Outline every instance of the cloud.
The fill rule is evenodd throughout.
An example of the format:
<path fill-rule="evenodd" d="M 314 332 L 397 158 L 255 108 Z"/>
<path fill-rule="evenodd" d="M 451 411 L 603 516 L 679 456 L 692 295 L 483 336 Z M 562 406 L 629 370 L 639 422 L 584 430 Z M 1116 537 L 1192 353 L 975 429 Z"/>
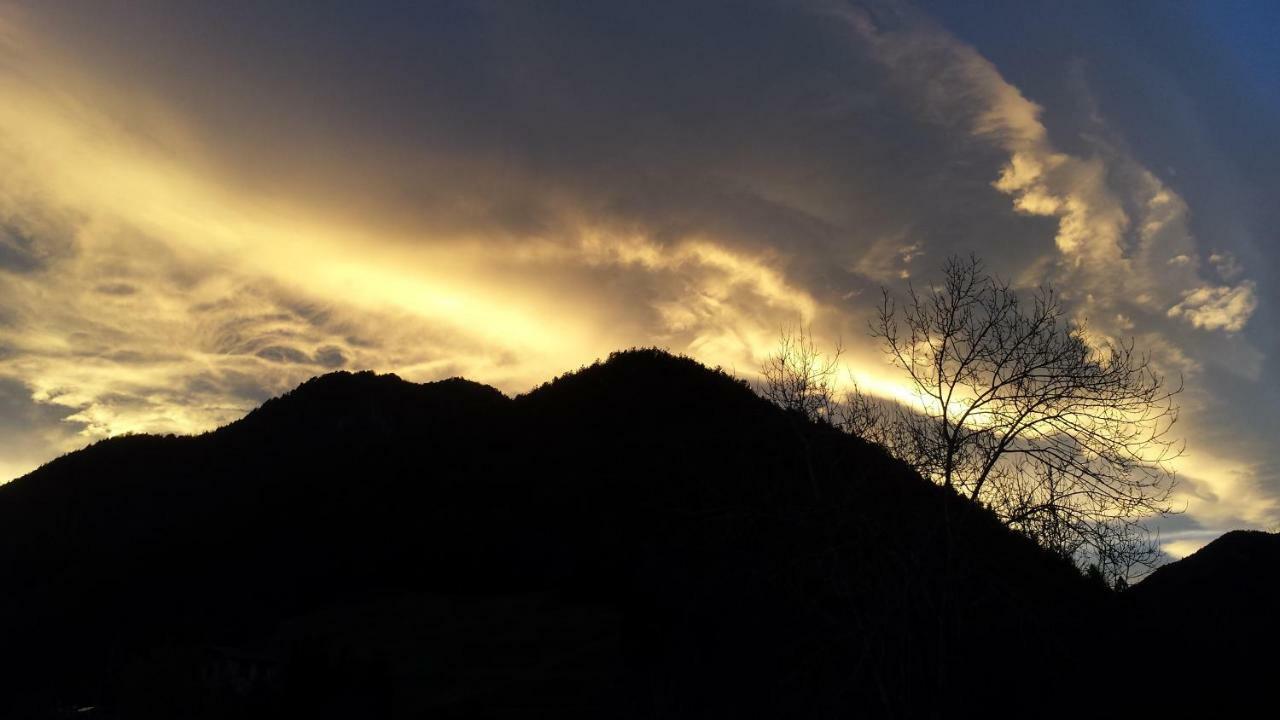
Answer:
<path fill-rule="evenodd" d="M 344 367 L 347 362 L 347 358 L 342 348 L 334 345 L 327 345 L 317 349 L 314 356 L 314 362 L 322 367 L 330 369 L 336 369 Z"/>
<path fill-rule="evenodd" d="M 1197 328 L 1238 332 L 1243 329 L 1248 319 L 1258 307 L 1254 283 L 1246 281 L 1236 286 L 1205 286 L 1184 292 L 1183 300 L 1169 309 L 1168 316 L 1184 318 Z"/>
<path fill-rule="evenodd" d="M 1227 281 L 1233 280 L 1244 273 L 1244 269 L 1242 265 L 1231 252 L 1214 252 L 1208 257 L 1209 262 L 1215 269 L 1222 280 Z"/>
<path fill-rule="evenodd" d="M 79 445 L 77 435 L 81 425 L 71 418 L 75 409 L 33 401 L 30 390 L 21 381 L 0 375 L 0 483 L 5 482 L 50 459 L 53 454 L 75 449 Z"/>
<path fill-rule="evenodd" d="M 270 345 L 254 353 L 256 357 L 275 363 L 307 365 L 313 363 L 310 355 L 293 347 L 276 345 Z"/>
<path fill-rule="evenodd" d="M 0 272 L 29 273 L 43 269 L 60 257 L 64 257 L 72 251 L 72 230 L 64 224 L 24 212 L 20 215 L 0 216 Z"/>
<path fill-rule="evenodd" d="M 1130 328 L 1129 318 L 1166 310 L 1200 288 L 1204 281 L 1196 274 L 1195 241 L 1189 230 L 1187 202 L 1121 148 L 1124 143 L 1107 139 L 1110 133 L 1096 107 L 1090 112 L 1093 155 L 1081 156 L 1058 150 L 1041 119 L 1043 109 L 1006 80 L 993 64 L 928 19 L 900 6 L 889 12 L 871 12 L 857 5 L 836 4 L 833 11 L 868 45 L 871 53 L 895 79 L 902 92 L 916 97 L 921 108 L 938 123 L 955 126 L 1006 153 L 1006 159 L 991 187 L 1010 197 L 1016 213 L 1056 219 L 1057 284 L 1068 293 L 1079 316 L 1089 318 L 1095 332 L 1117 334 Z M 1228 290 L 1233 298 L 1231 325 L 1242 327 L 1255 307 L 1252 285 L 1244 283 Z M 1214 254 L 1209 262 L 1222 270 L 1227 256 Z M 1210 329 L 1222 326 L 1214 322 L 1195 322 L 1196 327 Z M 1184 305 L 1169 317 L 1186 315 Z"/>
<path fill-rule="evenodd" d="M 882 238 L 871 243 L 853 265 L 852 271 L 881 283 L 886 283 L 908 279 L 911 275 L 911 263 L 925 254 L 923 241 L 909 239 L 909 230 L 904 230 L 899 233 Z"/>

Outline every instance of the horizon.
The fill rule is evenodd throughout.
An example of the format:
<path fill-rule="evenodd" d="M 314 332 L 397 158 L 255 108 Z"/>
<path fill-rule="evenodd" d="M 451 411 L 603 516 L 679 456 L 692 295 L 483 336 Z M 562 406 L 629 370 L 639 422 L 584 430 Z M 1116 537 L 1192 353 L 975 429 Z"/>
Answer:
<path fill-rule="evenodd" d="M 336 370 L 391 372 L 413 383 L 463 376 L 513 395 L 626 347 L 659 346 L 753 380 L 785 327 L 808 327 L 823 350 L 844 343 L 842 373 L 878 397 L 907 398 L 909 388 L 865 331 L 883 287 L 895 293 L 937 282 L 946 256 L 973 252 L 1023 293 L 1047 282 L 1098 338 L 1135 338 L 1165 375 L 1186 379 L 1177 429 L 1188 449 L 1176 463 L 1180 514 L 1158 524 L 1164 551 L 1181 558 L 1228 530 L 1280 527 L 1280 475 L 1270 432 L 1280 419 L 1274 304 L 1280 181 L 1280 54 L 1266 29 L 1280 25 L 1280 9 L 1269 3 L 992 3 L 979 8 L 932 1 L 602 5 L 571 9 L 526 5 L 176 4 L 147 0 L 116 7 L 80 2 L 0 3 L 0 403 L 0 483 L 104 437 L 135 432 L 193 434 L 224 425 L 308 378 Z"/>

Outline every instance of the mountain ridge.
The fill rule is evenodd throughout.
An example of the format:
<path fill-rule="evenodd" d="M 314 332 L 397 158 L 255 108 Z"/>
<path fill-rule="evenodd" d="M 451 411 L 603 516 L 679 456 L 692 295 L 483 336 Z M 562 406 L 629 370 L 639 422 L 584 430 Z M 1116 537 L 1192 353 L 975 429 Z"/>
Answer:
<path fill-rule="evenodd" d="M 877 446 L 785 413 L 727 374 L 657 350 L 631 350 L 553 380 L 514 398 L 461 378 L 415 385 L 392 375 L 337 373 L 313 379 L 223 428 L 195 437 L 136 436 L 96 443 L 0 489 L 0 583 L 15 589 L 0 600 L 0 706 L 33 718 L 78 701 L 133 717 L 276 716 L 286 707 L 305 707 L 316 716 L 454 714 L 601 716 L 930 715 L 974 713 L 1016 699 L 1030 704 L 1070 675 L 1125 612 L 1116 598 L 970 502 L 917 476 Z M 280 678 L 241 696 L 205 682 L 209 651 L 241 658 L 266 651 Z M 452 648 L 447 672 L 433 664 L 431 647 Z M 1047 714 L 1078 709 L 1066 701 Z"/>

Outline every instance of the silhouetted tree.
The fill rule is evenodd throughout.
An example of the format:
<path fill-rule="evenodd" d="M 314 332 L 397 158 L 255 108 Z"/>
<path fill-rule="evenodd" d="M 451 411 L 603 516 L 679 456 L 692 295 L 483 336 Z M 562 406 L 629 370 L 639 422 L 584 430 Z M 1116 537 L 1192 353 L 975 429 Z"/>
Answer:
<path fill-rule="evenodd" d="M 768 357 L 760 370 L 762 379 L 760 391 L 763 396 L 785 409 L 801 415 L 813 421 L 835 423 L 839 412 L 834 382 L 842 349 L 838 343 L 832 355 L 827 355 L 818 349 L 809 330 L 801 325 L 792 330 L 785 327 L 781 332 L 777 351 Z"/>
<path fill-rule="evenodd" d="M 863 393 L 855 386 L 841 398 L 834 387 L 842 348 L 829 355 L 819 351 L 809 331 L 783 331 L 779 348 L 762 366 L 762 394 L 785 408 L 881 444 L 923 475 L 989 508 L 1005 523 L 1051 549 L 1076 560 L 1082 568 L 1096 567 L 1110 585 L 1138 574 L 1161 557 L 1142 520 L 1170 512 L 1167 502 L 1174 482 L 1168 464 L 1182 449 L 1168 434 L 1178 414 L 1173 399 L 1182 387 L 1170 388 L 1132 341 L 1120 342 L 1090 337 L 1081 323 L 1071 320 L 1051 287 L 1041 287 L 1026 304 L 1007 284 L 987 274 L 978 258 L 953 258 L 945 264 L 943 284 L 924 293 L 911 289 L 901 308 L 887 291 L 872 329 L 893 364 L 904 371 L 918 400 L 915 408 L 881 401 Z"/>
<path fill-rule="evenodd" d="M 901 308 L 887 291 L 873 328 L 892 363 L 907 374 L 922 411 L 885 413 L 872 435 L 927 476 L 991 508 L 1004 522 L 1054 549 L 1095 566 L 1111 582 L 1155 561 L 1159 553 L 1140 521 L 1166 512 L 1173 482 L 1168 463 L 1182 451 L 1169 434 L 1179 410 L 1172 400 L 1182 386 L 1171 388 L 1132 342 L 1092 337 L 1080 322 L 1070 319 L 1052 288 L 1042 286 L 1027 304 L 1004 282 L 987 273 L 977 257 L 948 259 L 942 284 L 922 293 L 911 288 Z"/>

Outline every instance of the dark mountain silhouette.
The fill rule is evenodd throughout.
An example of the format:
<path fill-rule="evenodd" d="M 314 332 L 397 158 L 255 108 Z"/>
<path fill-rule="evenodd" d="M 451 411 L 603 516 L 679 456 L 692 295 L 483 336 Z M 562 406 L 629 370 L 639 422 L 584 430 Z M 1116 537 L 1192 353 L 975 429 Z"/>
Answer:
<path fill-rule="evenodd" d="M 1280 607 L 1280 577 L 1273 571 L 1280 567 L 1280 533 L 1238 530 L 1225 534 L 1182 560 L 1161 567 L 1134 589 L 1135 596 L 1154 598 L 1166 603 L 1181 601 L 1203 608 L 1211 598 L 1228 595 L 1249 605 L 1235 607 L 1232 614 Z"/>
<path fill-rule="evenodd" d="M 1147 643 L 1153 658 L 1178 658 L 1188 672 L 1185 680 L 1190 685 L 1170 694 L 1172 698 L 1211 696 L 1223 703 L 1243 702 L 1249 705 L 1263 699 L 1273 710 L 1276 702 L 1271 691 L 1280 672 L 1277 650 L 1280 646 L 1280 534 L 1255 531 L 1235 531 L 1225 534 L 1184 559 L 1159 568 L 1129 593 L 1134 604 L 1135 627 L 1151 639 Z"/>
<path fill-rule="evenodd" d="M 418 385 L 387 375 L 336 373 L 311 380 L 227 427 L 196 437 L 121 436 L 70 454 L 0 489 L 0 717 L 758 717 L 1067 715 L 1123 691 L 1081 690 L 1101 673 L 1096 648 L 1113 644 L 1126 619 L 1124 604 L 975 505 L 920 478 L 875 446 L 785 413 L 722 372 L 656 350 L 624 352 L 511 400 L 489 387 L 458 379 Z M 1151 598 L 1167 594 L 1198 555 L 1151 577 Z"/>

